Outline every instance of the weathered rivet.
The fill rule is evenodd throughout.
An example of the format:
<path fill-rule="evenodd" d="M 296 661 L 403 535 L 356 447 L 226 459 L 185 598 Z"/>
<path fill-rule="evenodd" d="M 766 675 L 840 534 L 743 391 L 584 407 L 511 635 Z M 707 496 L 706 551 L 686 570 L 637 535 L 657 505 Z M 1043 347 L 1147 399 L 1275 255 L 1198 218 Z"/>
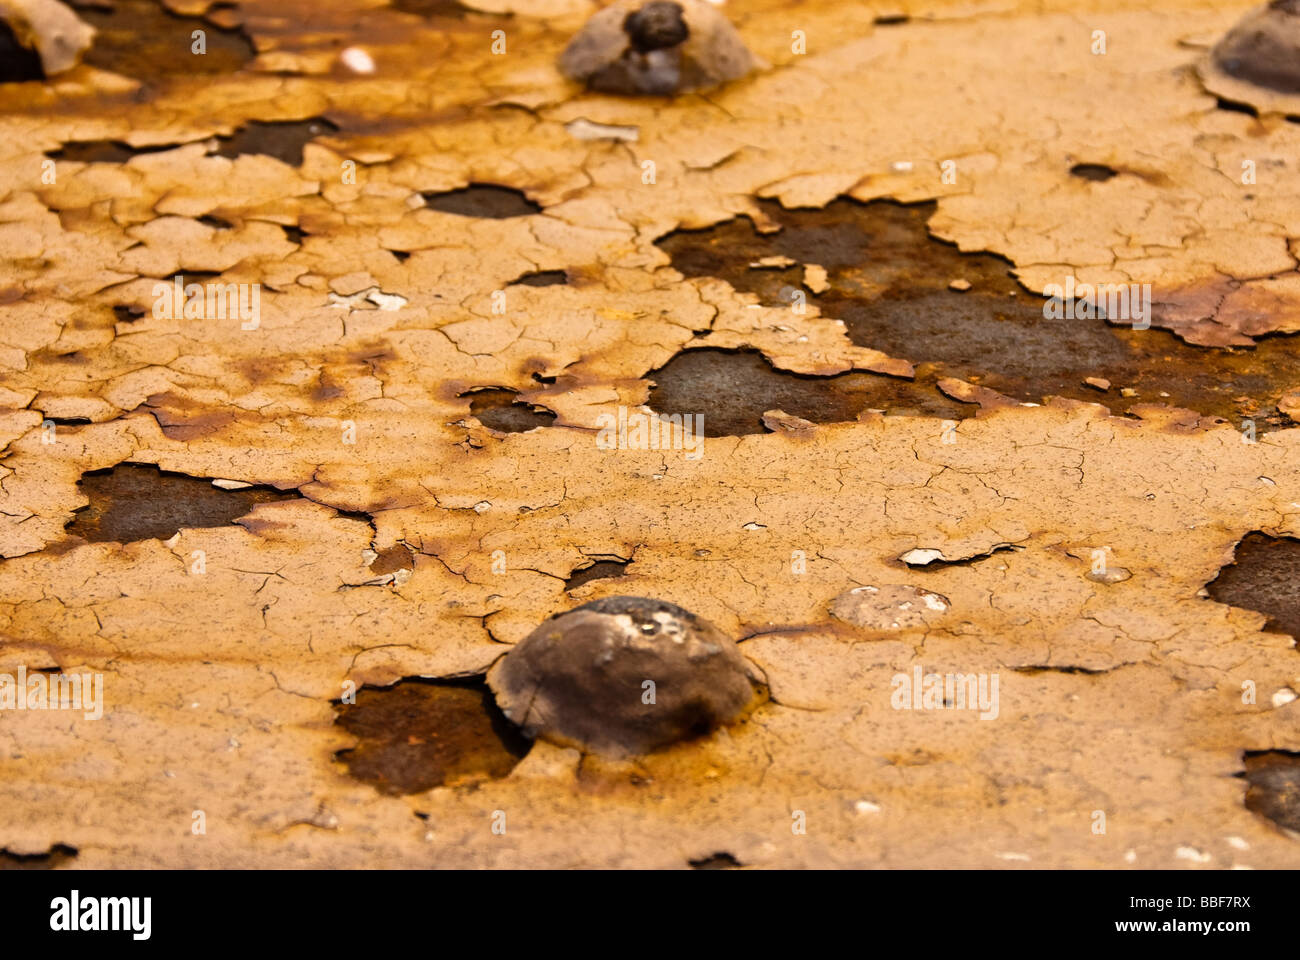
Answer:
<path fill-rule="evenodd" d="M 735 721 L 761 700 L 764 687 L 756 668 L 743 657 L 737 644 L 705 620 L 673 604 L 648 598 L 621 596 L 593 601 L 547 620 L 500 659 L 489 671 L 488 682 L 503 712 L 528 735 L 612 756 L 639 755 Z"/>

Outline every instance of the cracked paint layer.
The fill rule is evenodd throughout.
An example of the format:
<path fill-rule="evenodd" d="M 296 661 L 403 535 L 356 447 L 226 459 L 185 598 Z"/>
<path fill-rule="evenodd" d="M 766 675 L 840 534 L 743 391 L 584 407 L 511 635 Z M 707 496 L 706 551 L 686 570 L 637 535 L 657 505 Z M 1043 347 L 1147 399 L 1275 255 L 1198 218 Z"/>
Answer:
<path fill-rule="evenodd" d="M 852 330 L 815 301 L 833 299 L 844 266 L 826 256 L 737 250 L 732 272 L 679 270 L 664 238 L 748 218 L 755 237 L 780 238 L 794 209 L 881 200 L 927 207 L 925 232 L 964 253 L 989 255 L 1028 299 L 1064 282 L 1153 284 L 1152 332 L 1197 349 L 1265 350 L 1300 327 L 1297 109 L 1217 92 L 1194 37 L 1222 35 L 1249 6 L 1160 0 L 1143 11 L 1096 0 L 1111 42 L 1100 56 L 1078 3 L 821 3 L 733 0 L 725 11 L 765 67 L 737 83 L 669 101 L 580 92 L 554 61 L 596 6 L 582 1 L 371 4 L 365 0 L 248 0 L 233 6 L 139 0 L 120 16 L 213 24 L 211 70 L 179 69 L 191 55 L 171 48 L 128 65 L 108 23 L 80 63 L 47 82 L 0 82 L 0 670 L 102 674 L 104 716 L 0 712 L 0 861 L 61 866 L 615 866 L 1188 867 L 1293 866 L 1299 849 L 1276 813 L 1300 739 L 1300 655 L 1267 606 L 1209 588 L 1246 537 L 1300 538 L 1300 443 L 1280 383 L 1241 391 L 1262 413 L 1250 436 L 1221 409 L 1144 395 L 1120 411 L 1098 392 L 1029 397 L 971 367 L 934 374 L 923 354 Z M 382 789 L 349 773 L 347 700 L 484 674 L 548 616 L 618 594 L 655 597 L 693 611 L 719 627 L 763 673 L 771 695 L 741 724 L 640 756 L 607 758 L 540 740 L 517 762 Z M 71 540 L 90 478 L 126 464 L 250 501 L 198 521 L 202 498 L 167 490 L 176 522 L 146 537 Z M 708 389 L 666 404 L 674 362 L 744 356 L 767 381 L 844 385 L 842 411 L 733 376 L 740 429 L 711 431 Z M 705 416 L 704 453 L 597 446 L 601 418 L 644 408 Z M 157 309 L 174 280 L 259 290 L 257 317 Z M 957 674 L 997 681 L 997 712 L 956 708 Z M 927 402 L 873 401 L 863 385 L 932 383 Z M 979 275 L 928 279 L 941 296 L 980 298 Z M 805 308 L 761 293 L 776 281 L 808 292 Z"/>

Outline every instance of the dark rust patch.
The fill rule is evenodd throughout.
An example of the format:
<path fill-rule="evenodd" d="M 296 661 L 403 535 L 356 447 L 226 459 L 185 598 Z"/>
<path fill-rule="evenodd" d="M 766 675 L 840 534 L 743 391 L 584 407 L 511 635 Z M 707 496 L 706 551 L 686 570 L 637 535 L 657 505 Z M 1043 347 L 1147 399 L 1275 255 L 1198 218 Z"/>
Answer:
<path fill-rule="evenodd" d="M 232 159 L 242 155 L 259 154 L 274 157 L 291 166 L 302 166 L 304 146 L 318 137 L 339 130 L 338 126 L 320 116 L 299 121 L 279 122 L 252 121 L 240 127 L 231 136 L 218 138 L 219 144 L 216 155 Z"/>
<path fill-rule="evenodd" d="M 425 17 L 464 19 L 469 16 L 476 15 L 486 16 L 477 12 L 455 0 L 392 0 L 391 5 L 396 10 Z"/>
<path fill-rule="evenodd" d="M 322 376 L 316 387 L 312 388 L 311 397 L 314 402 L 324 403 L 342 396 L 346 393 L 345 388 L 336 384 L 327 381 L 326 376 L 323 372 Z"/>
<path fill-rule="evenodd" d="M 1105 165 L 1089 163 L 1081 163 L 1073 166 L 1070 171 L 1071 175 L 1083 179 L 1096 182 L 1104 182 L 1118 175 L 1117 171 Z"/>
<path fill-rule="evenodd" d="M 185 17 L 172 13 L 155 0 L 116 0 L 108 7 L 93 0 L 71 0 L 79 16 L 97 30 L 93 44 L 82 59 L 89 65 L 149 82 L 182 75 L 228 73 L 237 71 L 255 55 L 254 47 L 246 35 L 238 29 L 224 29 L 201 17 Z M 206 53 L 201 55 L 192 52 L 194 30 L 205 31 Z"/>
<path fill-rule="evenodd" d="M 282 491 L 263 486 L 226 490 L 213 486 L 211 481 L 161 470 L 155 466 L 124 462 L 112 468 L 86 473 L 77 485 L 90 501 L 66 528 L 68 534 L 88 542 L 131 542 L 149 539 L 168 539 L 182 528 L 199 528 L 224 526 L 245 515 L 257 504 L 299 498 L 297 491 Z"/>
<path fill-rule="evenodd" d="M 391 6 L 396 10 L 426 17 L 451 17 L 459 19 L 471 14 L 471 10 L 455 0 L 391 0 Z"/>
<path fill-rule="evenodd" d="M 489 388 L 466 392 L 460 396 L 471 398 L 470 412 L 487 427 L 504 433 L 519 433 L 552 425 L 557 415 L 542 407 L 519 401 L 516 392 L 505 389 Z"/>
<path fill-rule="evenodd" d="M 1300 832 L 1300 752 L 1282 751 L 1245 752 L 1244 760 L 1245 770 L 1243 776 L 1248 784 L 1245 799 L 1245 808 L 1289 830 Z"/>
<path fill-rule="evenodd" d="M 1087 676 L 1100 675 L 1109 672 L 1108 668 L 1093 669 L 1075 665 L 1029 665 L 1012 667 L 1014 672 L 1026 675 L 1033 676 L 1049 673 L 1058 673 Z"/>
<path fill-rule="evenodd" d="M 568 280 L 566 272 L 562 270 L 550 270 L 546 271 L 537 271 L 524 274 L 512 281 L 507 285 L 523 285 L 537 287 L 541 287 L 567 284 Z"/>
<path fill-rule="evenodd" d="M 398 543 L 391 547 L 377 552 L 376 558 L 370 563 L 369 568 L 371 572 L 381 576 L 403 570 L 413 570 L 413 560 L 411 552 L 404 544 Z"/>
<path fill-rule="evenodd" d="M 167 283 L 174 283 L 178 278 L 183 286 L 193 283 L 205 283 L 221 276 L 220 272 L 215 271 L 211 271 L 189 270 L 191 271 L 181 271 L 164 278 Z"/>
<path fill-rule="evenodd" d="M 41 60 L 38 54 L 33 50 L 28 49 L 19 44 L 11 28 L 0 20 L 0 82 L 14 82 L 41 81 L 45 79 Z"/>
<path fill-rule="evenodd" d="M 851 372 L 828 377 L 808 376 L 775 370 L 759 351 L 703 348 L 682 351 L 663 367 L 646 375 L 654 383 L 647 405 L 660 414 L 703 414 L 703 434 L 708 437 L 769 433 L 761 418 L 764 411 L 777 410 L 817 423 L 855 421 L 864 410 L 877 409 L 896 414 L 918 414 L 958 420 L 970 415 L 973 408 L 950 400 L 938 392 L 909 381 L 866 372 Z"/>
<path fill-rule="evenodd" d="M 1300 341 L 1294 336 L 1264 336 L 1254 348 L 1212 349 L 1191 346 L 1163 329 L 1137 330 L 1101 319 L 1055 320 L 1044 317 L 1045 298 L 1030 294 L 1014 279 L 1009 261 L 987 253 L 966 253 L 929 235 L 926 224 L 936 208 L 934 202 L 906 205 L 884 200 L 864 204 L 842 198 L 821 209 L 784 210 L 776 201 L 758 201 L 764 213 L 782 229 L 761 235 L 748 218 L 738 218 L 701 231 L 675 231 L 657 241 L 677 269 L 689 277 L 719 277 L 770 306 L 789 306 L 803 279 L 802 263 L 826 267 L 830 288 L 820 295 L 805 291 L 806 299 L 825 315 L 844 321 L 850 341 L 916 363 L 916 393 L 937 394 L 936 381 L 947 376 L 966 380 L 1020 401 L 1041 402 L 1050 395 L 1103 404 L 1118 414 L 1144 402 L 1177 406 L 1235 421 L 1254 415 L 1276 425 L 1288 422 L 1276 411 L 1276 400 L 1300 379 Z M 798 262 L 786 269 L 750 269 L 750 262 L 781 255 Z M 1102 393 L 1082 382 L 1089 377 L 1110 380 L 1112 389 Z M 949 288 L 954 279 L 971 284 L 965 292 Z M 1152 305 L 1158 323 L 1159 303 Z"/>
<path fill-rule="evenodd" d="M 541 212 L 541 206 L 527 198 L 523 192 L 515 189 L 489 184 L 472 184 L 467 187 L 445 192 L 422 193 L 428 207 L 441 212 L 468 217 L 502 219 L 533 215 Z"/>
<path fill-rule="evenodd" d="M 370 784 L 384 794 L 410 794 L 479 779 L 499 779 L 509 774 L 532 745 L 500 712 L 482 680 L 434 681 L 413 678 L 382 689 L 363 688 L 357 695 L 355 704 L 340 703 L 337 724 L 359 739 L 357 747 L 336 754 L 354 778 Z"/>
<path fill-rule="evenodd" d="M 56 362 L 79 365 L 84 365 L 90 362 L 90 357 L 79 351 L 70 351 L 63 353 L 55 352 L 48 348 L 44 348 L 30 354 L 31 359 L 36 363 Z"/>
<path fill-rule="evenodd" d="M 1252 532 L 1242 539 L 1236 549 L 1233 561 L 1222 568 L 1218 576 L 1205 588 L 1213 600 L 1266 614 L 1270 619 L 1265 625 L 1266 630 L 1288 634 L 1300 639 L 1300 540 L 1270 537 L 1260 532 Z"/>
<path fill-rule="evenodd" d="M 0 848 L 0 870 L 46 870 L 59 868 L 74 859 L 78 853 L 77 849 L 64 844 L 55 844 L 48 852 L 37 854 L 16 854 Z"/>
<path fill-rule="evenodd" d="M 708 857 L 687 861 L 692 869 L 703 870 L 737 869 L 744 866 L 733 854 L 724 851 L 715 853 Z"/>
<path fill-rule="evenodd" d="M 124 163 L 138 155 L 160 152 L 174 149 L 180 144 L 169 144 L 134 147 L 120 141 L 106 140 L 96 141 L 70 141 L 57 150 L 46 153 L 52 159 L 86 163 Z"/>
<path fill-rule="evenodd" d="M 599 579 L 622 577 L 631 561 L 620 559 L 601 559 L 586 566 L 573 570 L 565 583 L 565 590 L 570 591 L 583 584 Z"/>
<path fill-rule="evenodd" d="M 1248 104 L 1219 97 L 1216 104 L 1217 109 L 1233 112 L 1241 113 L 1258 119 L 1259 114 L 1257 109 Z"/>

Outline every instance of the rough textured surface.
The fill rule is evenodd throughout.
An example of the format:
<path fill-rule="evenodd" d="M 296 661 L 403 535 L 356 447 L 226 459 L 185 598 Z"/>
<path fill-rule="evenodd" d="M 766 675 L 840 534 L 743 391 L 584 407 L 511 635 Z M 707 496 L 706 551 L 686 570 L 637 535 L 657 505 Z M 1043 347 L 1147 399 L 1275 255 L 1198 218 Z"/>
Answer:
<path fill-rule="evenodd" d="M 802 314 L 715 276 L 683 276 L 658 240 L 750 215 L 758 232 L 776 227 L 755 196 L 789 208 L 881 199 L 936 204 L 925 229 L 963 251 L 995 254 L 1024 298 L 1064 280 L 1152 282 L 1156 324 L 1204 348 L 1207 379 L 1252 350 L 1283 349 L 1300 325 L 1299 108 L 1211 91 L 1196 68 L 1250 4 L 911 0 L 902 2 L 731 0 L 725 13 L 772 68 L 703 94 L 646 100 L 579 91 L 555 63 L 595 6 L 575 0 L 381 6 L 370 0 L 247 0 L 234 7 L 176 0 L 141 53 L 107 27 L 82 64 L 52 80 L 0 86 L 0 671 L 80 670 L 104 676 L 104 714 L 0 710 L 0 850 L 52 866 L 535 866 L 1296 867 L 1300 846 L 1269 815 L 1291 775 L 1246 780 L 1247 756 L 1300 750 L 1300 654 L 1260 606 L 1203 595 L 1245 537 L 1300 538 L 1300 430 L 1264 415 L 1298 380 L 1259 384 L 1257 432 L 1172 405 L 1149 388 L 1121 413 L 1074 398 L 1013 395 L 953 369 L 929 386 L 925 361 L 851 336 L 811 302 Z M 343 697 L 407 680 L 478 677 L 548 617 L 594 598 L 630 594 L 663 598 L 714 622 L 766 676 L 772 696 L 742 724 L 618 763 L 539 740 L 506 775 L 394 794 L 350 773 Z M 672 449 L 600 449 L 599 419 L 653 402 L 652 375 L 686 350 L 749 351 L 772 374 L 878 378 L 926 388 L 933 404 L 847 402 L 823 419 L 816 409 L 745 410 L 744 435 L 708 435 L 699 460 Z M 184 525 L 165 539 L 67 543 L 90 474 L 124 463 L 299 495 L 252 504 L 233 523 Z M 834 598 L 861 586 L 908 585 L 948 599 L 943 618 L 878 635 L 830 616 Z M 155 316 L 155 286 L 181 273 L 195 282 L 261 283 L 261 320 Z M 916 670 L 999 677 L 1000 712 L 895 707 L 896 680 Z M 426 199 L 474 186 L 506 188 L 539 210 L 502 218 L 436 210 Z M 497 431 L 471 408 L 484 388 L 556 419 L 528 432 Z M 335 126 L 283 150 L 250 123 L 304 125 L 320 117 Z M 842 268 L 815 259 L 786 269 L 815 296 Z M 622 574 L 565 587 L 574 570 L 622 558 Z M 193 20 L 208 16 L 210 54 L 204 64 L 188 53 Z M 339 58 L 349 46 L 367 51 L 375 71 L 357 73 Z M 515 284 L 546 271 L 565 271 L 565 284 Z M 1080 163 L 1116 171 L 1102 180 L 1071 174 Z M 898 559 L 919 549 L 938 557 L 914 569 Z M 877 15 L 902 11 L 912 20 L 878 27 Z"/>
<path fill-rule="evenodd" d="M 745 661 L 734 642 L 705 620 L 673 604 L 638 597 L 616 596 L 594 601 L 547 620 L 500 659 L 487 676 L 501 710 L 530 736 L 541 736 L 559 744 L 616 756 L 637 756 L 708 732 L 736 720 L 756 703 L 756 670 Z"/>

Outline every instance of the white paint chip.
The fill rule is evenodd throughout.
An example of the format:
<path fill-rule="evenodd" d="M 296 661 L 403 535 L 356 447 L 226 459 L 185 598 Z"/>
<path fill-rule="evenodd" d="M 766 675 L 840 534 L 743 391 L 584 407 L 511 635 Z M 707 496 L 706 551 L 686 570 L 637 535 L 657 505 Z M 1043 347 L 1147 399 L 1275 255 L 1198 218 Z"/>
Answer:
<path fill-rule="evenodd" d="M 943 559 L 943 554 L 941 550 L 930 548 L 916 548 L 901 555 L 898 559 L 909 565 L 926 565 L 937 560 Z"/>
<path fill-rule="evenodd" d="M 408 303 L 407 299 L 399 295 L 385 293 L 376 285 L 348 296 L 341 296 L 332 292 L 328 294 L 328 306 L 340 309 L 377 309 L 390 312 L 399 310 Z"/>
<path fill-rule="evenodd" d="M 360 74 L 372 74 L 375 70 L 375 64 L 368 52 L 360 47 L 353 47 L 345 48 L 339 55 L 340 62 L 352 72 Z"/>
<path fill-rule="evenodd" d="M 574 138 L 581 141 L 611 140 L 627 142 L 637 142 L 639 138 L 639 127 L 632 125 L 617 125 L 594 122 L 582 117 L 568 122 L 565 126 L 566 131 Z"/>

